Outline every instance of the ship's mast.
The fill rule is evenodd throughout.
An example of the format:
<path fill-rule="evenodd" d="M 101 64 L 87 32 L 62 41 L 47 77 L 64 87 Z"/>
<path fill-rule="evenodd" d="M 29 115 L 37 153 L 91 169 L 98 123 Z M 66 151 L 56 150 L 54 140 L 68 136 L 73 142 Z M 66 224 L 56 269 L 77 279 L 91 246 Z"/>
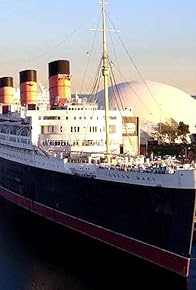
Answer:
<path fill-rule="evenodd" d="M 104 80 L 104 95 L 105 113 L 105 122 L 106 140 L 106 155 L 108 160 L 108 156 L 110 153 L 109 142 L 110 144 L 109 135 L 109 110 L 108 91 L 108 86 L 109 68 L 108 63 L 107 46 L 107 42 L 106 31 L 107 33 L 106 27 L 106 23 L 105 0 L 102 0 L 102 30 L 103 48 L 103 53 L 102 60 L 103 64 L 102 69 L 102 73 Z"/>

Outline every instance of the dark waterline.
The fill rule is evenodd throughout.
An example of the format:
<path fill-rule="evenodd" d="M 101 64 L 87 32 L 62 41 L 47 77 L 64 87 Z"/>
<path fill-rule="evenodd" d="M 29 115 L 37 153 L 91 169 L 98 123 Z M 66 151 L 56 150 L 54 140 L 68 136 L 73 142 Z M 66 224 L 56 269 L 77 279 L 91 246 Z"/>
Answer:
<path fill-rule="evenodd" d="M 146 262 L 142 262 L 137 259 L 110 247 L 73 232 L 53 223 L 22 210 L 15 206 L 11 205 L 7 202 L 0 200 L 0 290 L 75 290 L 120 289 L 132 289 L 137 290 L 142 289 L 160 290 L 164 289 L 179 290 L 190 290 L 195 289 L 188 287 L 185 279 L 167 271 L 156 267 Z"/>

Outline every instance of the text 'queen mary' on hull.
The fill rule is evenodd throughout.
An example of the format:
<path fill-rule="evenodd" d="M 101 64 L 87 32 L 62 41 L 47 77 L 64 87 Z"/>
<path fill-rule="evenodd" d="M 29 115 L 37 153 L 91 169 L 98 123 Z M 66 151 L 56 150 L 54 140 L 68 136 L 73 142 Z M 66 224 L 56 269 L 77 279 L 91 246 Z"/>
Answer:
<path fill-rule="evenodd" d="M 194 255 L 195 241 L 194 229 L 195 219 L 196 172 L 195 163 L 183 165 L 172 159 L 158 161 L 139 155 L 139 118 L 133 115 L 132 111 L 127 109 L 119 111 L 108 109 L 108 83 L 109 67 L 106 43 L 105 10 L 104 0 L 102 1 L 103 31 L 103 41 L 102 70 L 104 81 L 105 109 L 98 109 L 97 103 L 88 101 L 77 96 L 71 97 L 70 65 L 68 60 L 57 60 L 49 63 L 49 83 L 50 101 L 49 107 L 38 106 L 37 93 L 37 74 L 35 70 L 20 71 L 20 104 L 14 104 L 13 97 L 13 81 L 11 77 L 0 78 L 0 98 L 1 102 L 0 129 L 0 196 L 18 205 L 39 215 L 134 255 L 186 277 L 194 276 L 195 259 Z"/>

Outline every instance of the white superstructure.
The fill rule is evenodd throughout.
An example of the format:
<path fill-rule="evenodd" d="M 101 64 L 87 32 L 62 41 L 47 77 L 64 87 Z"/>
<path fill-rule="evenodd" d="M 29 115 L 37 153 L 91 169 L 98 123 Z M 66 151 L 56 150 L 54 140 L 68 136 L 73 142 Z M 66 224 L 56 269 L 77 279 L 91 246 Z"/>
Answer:
<path fill-rule="evenodd" d="M 35 145 L 41 145 L 48 149 L 47 150 L 62 151 L 63 148 L 69 150 L 77 152 L 89 152 L 105 153 L 105 114 L 104 110 L 98 110 L 97 103 L 88 103 L 78 99 L 77 102 L 73 101 L 63 107 L 63 108 L 55 110 L 42 110 L 41 108 L 38 110 L 24 110 L 20 113 L 23 117 L 28 119 L 32 127 L 31 133 L 32 135 L 32 143 Z M 109 112 L 110 126 L 110 144 L 111 152 L 115 154 L 119 154 L 123 147 L 123 152 L 129 153 L 130 155 L 134 155 L 138 154 L 139 147 L 137 127 L 136 120 L 131 111 L 126 110 L 121 112 L 113 110 Z"/>

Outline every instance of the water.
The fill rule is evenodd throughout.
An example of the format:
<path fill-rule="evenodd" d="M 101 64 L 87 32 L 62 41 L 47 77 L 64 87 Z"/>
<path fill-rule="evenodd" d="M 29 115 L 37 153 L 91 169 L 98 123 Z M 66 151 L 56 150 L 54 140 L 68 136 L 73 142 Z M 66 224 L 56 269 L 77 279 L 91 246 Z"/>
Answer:
<path fill-rule="evenodd" d="M 186 280 L 174 274 L 139 260 L 119 251 L 80 235 L 39 217 L 30 214 L 23 210 L 19 209 L 15 206 L 10 206 L 8 202 L 1 201 L 0 206 L 0 290 L 87 290 L 132 289 L 136 290 L 145 289 L 158 290 L 162 289 L 181 290 L 191 290 L 196 289 L 187 286 Z"/>

